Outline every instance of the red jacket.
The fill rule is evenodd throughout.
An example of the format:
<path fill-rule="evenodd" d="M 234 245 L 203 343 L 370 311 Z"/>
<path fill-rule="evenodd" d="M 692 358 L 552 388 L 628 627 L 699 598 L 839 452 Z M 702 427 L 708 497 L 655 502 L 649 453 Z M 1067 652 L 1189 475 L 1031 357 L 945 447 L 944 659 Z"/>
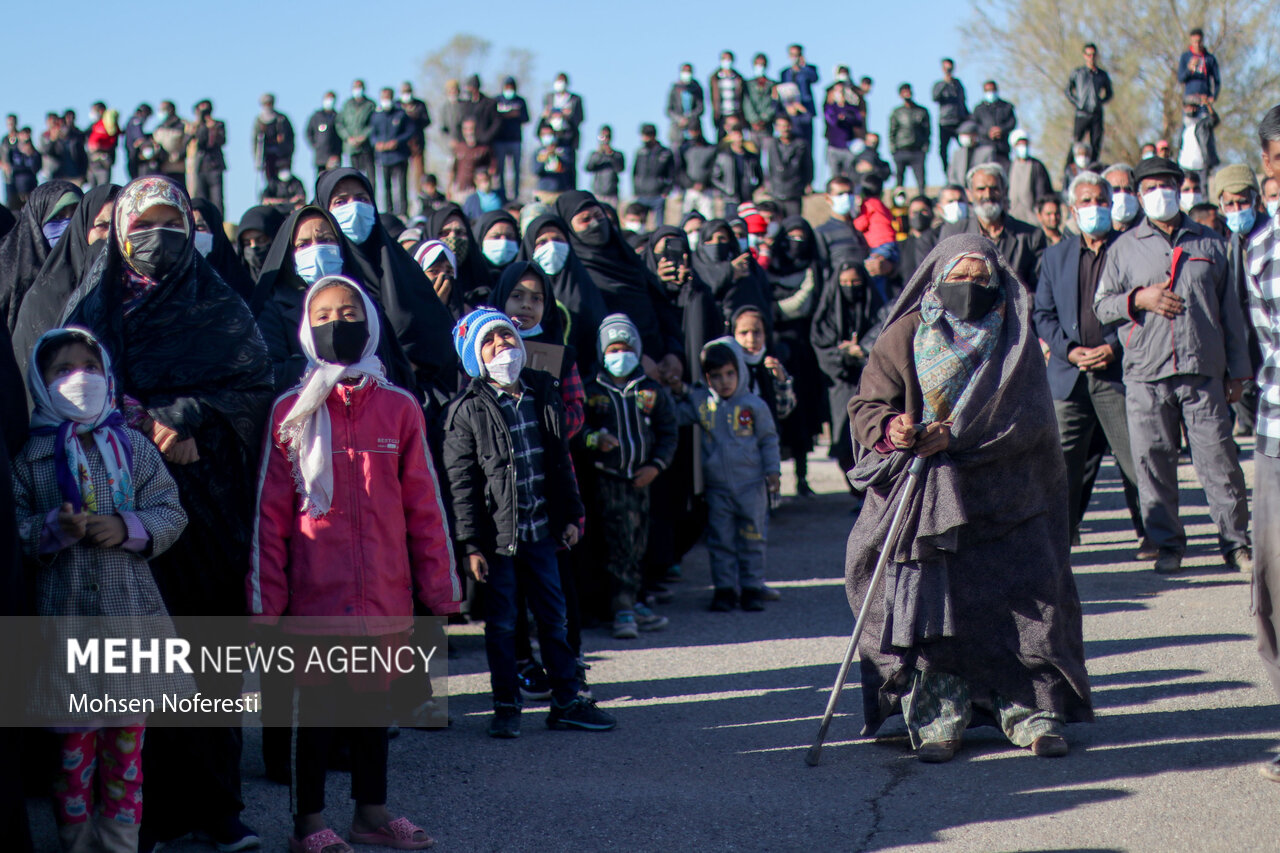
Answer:
<path fill-rule="evenodd" d="M 278 429 L 297 398 L 296 389 L 280 397 L 273 407 L 259 486 L 251 569 L 246 579 L 247 606 L 255 621 L 273 624 L 285 615 L 291 633 L 377 636 L 404 631 L 412 625 L 414 595 L 436 615 L 458 612 L 462 595 L 427 437 L 422 409 L 412 395 L 395 387 L 368 381 L 356 387 L 337 385 L 326 401 L 332 428 L 334 495 L 331 511 L 317 519 L 304 512 L 287 451 L 280 442 Z"/>
<path fill-rule="evenodd" d="M 891 243 L 897 240 L 890 211 L 880 198 L 874 197 L 869 197 L 862 200 L 861 211 L 858 217 L 854 221 L 854 227 L 864 235 L 870 248 L 875 248 L 886 243 Z"/>
<path fill-rule="evenodd" d="M 111 134 L 107 131 L 103 120 L 99 120 L 90 130 L 87 141 L 88 150 L 93 151 L 114 152 L 119 134 Z"/>

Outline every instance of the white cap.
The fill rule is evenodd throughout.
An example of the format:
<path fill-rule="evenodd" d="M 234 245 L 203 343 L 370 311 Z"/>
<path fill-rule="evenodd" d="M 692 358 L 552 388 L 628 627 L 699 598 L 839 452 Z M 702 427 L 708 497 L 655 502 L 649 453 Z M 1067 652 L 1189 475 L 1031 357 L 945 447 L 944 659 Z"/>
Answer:
<path fill-rule="evenodd" d="M 1011 145 L 1017 144 L 1018 142 L 1027 141 L 1028 136 L 1024 128 L 1017 128 L 1010 134 L 1009 139 Z"/>

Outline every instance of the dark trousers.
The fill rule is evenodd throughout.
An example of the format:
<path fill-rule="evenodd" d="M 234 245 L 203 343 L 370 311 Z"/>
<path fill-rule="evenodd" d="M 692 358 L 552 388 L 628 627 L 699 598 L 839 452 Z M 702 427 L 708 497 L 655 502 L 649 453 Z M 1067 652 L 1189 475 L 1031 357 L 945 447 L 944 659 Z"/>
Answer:
<path fill-rule="evenodd" d="M 649 518 L 649 488 L 639 489 L 628 479 L 601 474 L 597 479 L 591 526 L 604 541 L 605 570 L 613 582 L 611 607 L 614 613 L 630 610 L 634 607 L 641 583 L 641 565 L 647 545 Z"/>
<path fill-rule="evenodd" d="M 1136 497 L 1135 477 L 1130 444 L 1124 391 L 1095 376 L 1081 374 L 1067 400 L 1055 400 L 1054 405 L 1067 472 L 1069 503 L 1073 533 L 1077 530 L 1086 508 L 1085 489 L 1092 489 L 1092 479 L 1088 477 L 1088 465 L 1097 445 L 1096 438 L 1099 431 L 1104 435 L 1119 468 L 1126 487 L 1126 501 L 1130 501 L 1129 490 Z"/>
<path fill-rule="evenodd" d="M 536 543 L 520 543 L 515 556 L 497 555 L 489 559 L 486 598 L 485 642 L 494 703 L 521 704 L 516 663 L 515 638 L 518 591 L 522 586 L 538 625 L 540 647 L 555 701 L 562 706 L 572 702 L 577 692 L 576 659 L 567 642 L 565 599 L 560 585 L 555 542 L 550 536 Z"/>
<path fill-rule="evenodd" d="M 408 161 L 400 163 L 391 165 L 383 164 L 380 168 L 382 180 L 383 194 L 383 210 L 402 216 L 408 215 Z"/>
<path fill-rule="evenodd" d="M 504 197 L 510 200 L 518 199 L 520 191 L 522 160 L 522 141 L 512 142 L 495 142 L 491 145 L 494 157 L 494 167 L 498 181 L 498 185 Z M 509 161 L 512 174 L 512 179 L 509 185 L 506 179 L 507 164 Z"/>
<path fill-rule="evenodd" d="M 1075 116 L 1073 130 L 1073 142 L 1087 141 L 1090 146 L 1091 159 L 1099 160 L 1104 134 L 1104 127 L 1103 110 L 1100 108 L 1092 113 L 1084 114 L 1077 112 Z"/>
<path fill-rule="evenodd" d="M 358 151 L 350 153 L 350 161 L 351 167 L 363 173 L 370 182 L 372 186 L 375 182 L 374 155 L 371 149 L 363 151 Z"/>
<path fill-rule="evenodd" d="M 386 726 L 335 729 L 332 725 L 333 720 L 334 685 L 322 687 L 295 687 L 293 693 L 293 713 L 297 721 L 293 731 L 293 776 L 291 788 L 291 811 L 295 816 L 321 813 L 325 805 L 325 782 L 332 742 L 339 732 L 350 744 L 352 798 L 359 805 L 385 805 L 387 796 L 388 739 Z M 340 700 L 345 704 L 360 703 L 368 710 L 371 719 L 383 710 L 388 695 L 378 692 L 362 693 L 350 692 Z"/>
<path fill-rule="evenodd" d="M 566 639 L 575 658 L 581 658 L 581 606 L 579 600 L 571 551 L 557 551 L 557 562 L 561 587 L 565 600 L 566 630 Z M 517 661 L 528 661 L 533 659 L 528 611 L 528 603 L 526 591 L 521 586 L 518 591 L 516 618 L 516 653 Z"/>
<path fill-rule="evenodd" d="M 896 165 L 896 186 L 903 186 L 907 168 L 910 167 L 915 176 L 917 185 L 921 194 L 925 192 L 926 184 L 925 169 L 926 151 L 899 150 L 892 154 Z"/>
<path fill-rule="evenodd" d="M 801 215 L 802 209 L 802 198 L 789 199 L 775 198 L 772 200 L 782 209 L 784 218 L 797 216 Z"/>
<path fill-rule="evenodd" d="M 949 124 L 947 125 L 939 125 L 939 154 L 942 162 L 944 175 L 949 167 L 949 153 L 948 155 L 949 144 L 958 137 L 958 130 L 959 124 Z"/>
<path fill-rule="evenodd" d="M 203 198 L 213 203 L 220 213 L 224 211 L 223 182 L 223 171 L 202 171 L 197 173 L 194 198 L 198 199 Z"/>

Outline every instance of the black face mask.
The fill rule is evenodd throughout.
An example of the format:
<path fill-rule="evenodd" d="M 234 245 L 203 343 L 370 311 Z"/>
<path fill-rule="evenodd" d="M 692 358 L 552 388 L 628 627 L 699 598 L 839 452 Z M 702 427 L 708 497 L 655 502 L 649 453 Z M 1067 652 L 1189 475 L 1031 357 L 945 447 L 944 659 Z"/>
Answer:
<path fill-rule="evenodd" d="M 939 299 L 946 313 L 966 322 L 972 322 L 982 319 L 990 312 L 1000 295 L 999 287 L 981 285 L 974 282 L 941 282 L 936 288 Z"/>
<path fill-rule="evenodd" d="M 607 224 L 597 219 L 591 222 L 588 226 L 580 230 L 574 229 L 577 236 L 585 245 L 598 248 L 603 246 L 607 243 L 609 235 Z"/>
<path fill-rule="evenodd" d="M 318 358 L 332 364 L 350 365 L 360 360 L 369 337 L 368 321 L 336 321 L 312 327 L 312 334 L 316 352 Z"/>
<path fill-rule="evenodd" d="M 714 262 L 722 263 L 730 261 L 733 256 L 733 245 L 727 242 L 708 244 L 708 249 Z"/>
<path fill-rule="evenodd" d="M 789 239 L 789 252 L 792 259 L 797 263 L 804 264 L 811 260 L 811 251 L 807 240 L 803 239 Z"/>
<path fill-rule="evenodd" d="M 930 228 L 932 223 L 932 216 L 927 212 L 917 212 L 909 215 L 909 228 L 914 231 L 922 233 Z"/>
<path fill-rule="evenodd" d="M 270 250 L 270 244 L 263 246 L 244 246 L 242 251 L 244 260 L 252 273 L 256 276 L 260 271 Z"/>
<path fill-rule="evenodd" d="M 133 249 L 128 262 L 138 273 L 151 279 L 160 280 L 176 267 L 186 254 L 190 238 L 183 230 L 166 227 L 156 227 L 130 233 L 127 241 Z"/>

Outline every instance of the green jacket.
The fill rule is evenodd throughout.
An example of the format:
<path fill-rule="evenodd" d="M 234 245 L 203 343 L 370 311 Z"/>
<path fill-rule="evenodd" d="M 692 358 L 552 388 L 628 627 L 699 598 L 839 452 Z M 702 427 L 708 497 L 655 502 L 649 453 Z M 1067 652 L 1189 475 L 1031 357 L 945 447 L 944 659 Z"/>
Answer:
<path fill-rule="evenodd" d="M 372 149 L 369 139 L 372 123 L 372 117 L 376 107 L 374 100 L 365 97 L 358 104 L 354 98 L 346 101 L 343 105 L 337 119 L 337 129 L 343 143 L 344 151 L 349 154 L 366 152 Z M 353 144 L 349 141 L 353 136 L 359 139 L 358 144 Z"/>
<path fill-rule="evenodd" d="M 929 112 L 925 108 L 914 102 L 901 104 L 891 112 L 889 126 L 889 140 L 891 153 L 901 150 L 914 151 L 928 151 L 931 133 Z"/>
<path fill-rule="evenodd" d="M 774 99 L 773 92 L 777 82 L 766 78 L 768 85 L 763 87 L 759 86 L 759 78 L 752 78 L 746 80 L 743 104 L 744 117 L 749 126 L 754 126 L 759 123 L 763 123 L 771 131 L 773 122 L 780 109 L 779 102 Z"/>

